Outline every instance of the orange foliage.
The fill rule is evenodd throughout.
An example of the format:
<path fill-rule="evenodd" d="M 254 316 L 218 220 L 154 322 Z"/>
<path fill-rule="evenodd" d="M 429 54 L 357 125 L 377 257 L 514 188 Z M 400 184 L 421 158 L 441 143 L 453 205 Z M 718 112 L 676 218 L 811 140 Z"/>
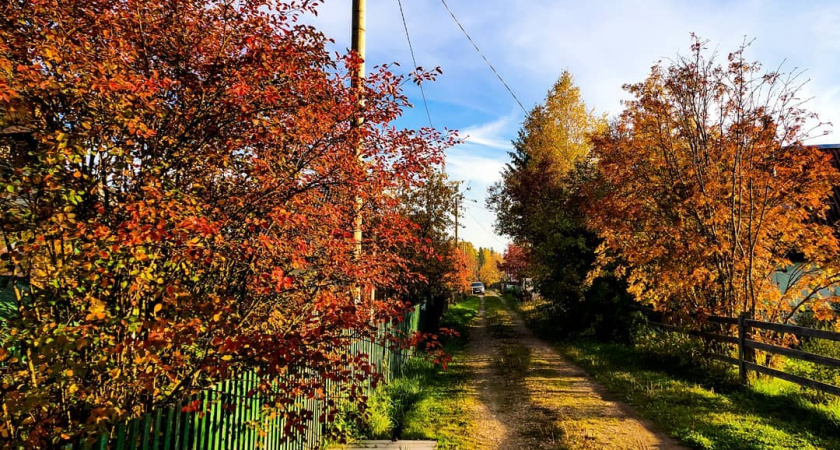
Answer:
<path fill-rule="evenodd" d="M 398 275 L 407 265 L 399 250 L 417 245 L 392 193 L 422 182 L 429 167 L 440 163 L 449 138 L 430 130 L 396 130 L 390 124 L 408 103 L 399 88 L 403 80 L 382 67 L 370 75 L 361 91 L 350 88 L 349 75 L 358 60 L 351 55 L 337 60 L 325 48 L 327 37 L 297 22 L 299 14 L 313 11 L 314 1 L 109 0 L 7 1 L 0 8 L 0 111 L 3 121 L 32 131 L 32 148 L 16 149 L 21 158 L 0 162 L 0 196 L 3 272 L 12 274 L 20 291 L 0 336 L 3 416 L 0 431 L 3 441 L 27 448 L 56 445 L 58 440 L 93 434 L 246 369 L 282 382 L 261 387 L 282 415 L 297 395 L 322 396 L 327 378 L 360 402 L 364 378 L 378 379 L 378 371 L 363 359 L 347 359 L 350 332 L 374 340 L 379 325 L 402 315 L 405 306 L 398 297 L 353 299 L 353 285 L 376 287 L 376 292 L 399 292 Z M 365 258 L 354 258 L 353 222 L 358 198 L 362 203 Z M 288 416 L 287 430 L 294 430 L 298 416 Z M 356 143 L 362 143 L 362 162 L 356 156 Z"/>
<path fill-rule="evenodd" d="M 822 152 L 802 145 L 814 116 L 805 111 L 797 94 L 795 75 L 761 71 L 759 64 L 744 60 L 744 46 L 731 54 L 723 67 L 707 56 L 703 43 L 696 39 L 689 57 L 679 58 L 668 66 L 656 65 L 646 81 L 625 87 L 634 97 L 607 132 L 595 137 L 593 155 L 599 166 L 602 184 L 594 187 L 588 210 L 591 224 L 603 237 L 602 256 L 615 255 L 635 297 L 665 311 L 680 314 L 712 314 L 735 316 L 742 312 L 765 320 L 786 322 L 806 308 L 825 318 L 833 316 L 826 289 L 840 282 L 838 244 L 834 228 L 816 219 L 824 215 L 830 190 L 840 179 Z M 787 268 L 791 284 L 777 284 Z"/>

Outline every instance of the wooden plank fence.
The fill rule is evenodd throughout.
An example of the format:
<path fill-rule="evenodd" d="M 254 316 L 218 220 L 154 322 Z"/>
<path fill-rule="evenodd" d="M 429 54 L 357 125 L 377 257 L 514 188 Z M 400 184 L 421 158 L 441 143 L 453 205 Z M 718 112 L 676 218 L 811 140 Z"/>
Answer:
<path fill-rule="evenodd" d="M 196 395 L 185 398 L 173 405 L 153 411 L 140 418 L 118 425 L 112 433 L 102 436 L 92 447 L 78 443 L 64 450 L 103 450 L 107 449 L 124 450 L 249 450 L 259 448 L 270 450 L 320 449 L 323 429 L 318 417 L 329 400 L 335 387 L 327 380 L 326 399 L 319 400 L 302 397 L 295 402 L 297 409 L 315 411 L 306 421 L 304 433 L 295 440 L 284 440 L 285 421 L 279 416 L 267 417 L 261 413 L 262 406 L 267 400 L 251 394 L 261 382 L 255 373 L 246 373 L 234 379 L 227 380 Z M 367 354 L 370 362 L 378 367 L 388 381 L 399 374 L 407 361 L 414 355 L 412 350 L 392 350 L 389 346 L 358 338 L 350 347 L 350 354 Z M 403 322 L 393 325 L 398 332 L 409 333 L 418 330 L 419 318 L 419 307 L 415 307 Z M 190 412 L 182 412 L 182 408 L 197 399 L 209 408 L 204 415 Z M 373 390 L 369 379 L 365 387 L 369 393 Z"/>
<path fill-rule="evenodd" d="M 654 321 L 649 322 L 671 332 L 676 332 L 736 346 L 738 357 L 734 358 L 728 355 L 712 352 L 708 355 L 713 359 L 738 366 L 741 381 L 746 384 L 748 371 L 753 371 L 827 393 L 840 396 L 840 387 L 797 375 L 792 374 L 758 364 L 747 359 L 747 349 L 758 350 L 836 368 L 840 367 L 840 359 L 825 356 L 786 347 L 756 341 L 749 338 L 753 329 L 836 341 L 840 341 L 840 333 L 798 326 L 753 320 L 742 314 L 738 318 L 713 316 L 706 317 L 707 321 L 719 324 L 726 328 L 736 327 L 736 336 L 698 330 L 690 330 Z"/>

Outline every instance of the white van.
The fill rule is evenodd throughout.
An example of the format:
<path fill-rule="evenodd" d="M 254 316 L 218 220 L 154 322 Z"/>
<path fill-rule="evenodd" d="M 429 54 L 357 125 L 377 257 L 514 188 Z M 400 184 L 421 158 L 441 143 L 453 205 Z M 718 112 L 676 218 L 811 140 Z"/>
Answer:
<path fill-rule="evenodd" d="M 473 294 L 477 294 L 484 295 L 485 293 L 485 288 L 482 282 L 474 282 L 471 284 L 472 292 Z"/>

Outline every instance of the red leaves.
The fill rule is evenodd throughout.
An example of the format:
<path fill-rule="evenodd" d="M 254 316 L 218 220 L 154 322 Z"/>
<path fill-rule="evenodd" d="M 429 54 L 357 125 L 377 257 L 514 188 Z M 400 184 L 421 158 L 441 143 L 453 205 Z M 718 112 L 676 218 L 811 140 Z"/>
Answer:
<path fill-rule="evenodd" d="M 181 412 L 188 413 L 193 413 L 197 412 L 201 410 L 201 401 L 199 400 L 194 400 L 189 403 L 181 408 Z"/>
<path fill-rule="evenodd" d="M 257 373 L 286 381 L 263 389 L 278 404 L 287 404 L 296 394 L 318 392 L 317 380 L 330 376 L 354 389 L 383 370 L 364 360 L 349 360 L 350 333 L 369 339 L 382 338 L 377 327 L 404 313 L 403 303 L 381 293 L 400 291 L 402 280 L 420 278 L 406 272 L 405 254 L 422 246 L 411 239 L 413 225 L 392 193 L 424 181 L 453 138 L 431 130 L 405 131 L 390 126 L 407 102 L 400 89 L 401 79 L 382 67 L 367 77 L 364 108 L 347 82 L 348 74 L 324 47 L 324 38 L 309 28 L 291 26 L 291 17 L 277 21 L 247 2 L 233 14 L 212 2 L 190 2 L 173 10 L 169 1 L 149 0 L 128 9 L 122 3 L 69 1 L 59 4 L 14 4 L 5 9 L 0 41 L 21 43 L 0 52 L 0 69 L 17 67 L 19 71 L 0 70 L 0 111 L 19 111 L 11 120 L 36 130 L 34 144 L 13 161 L 0 161 L 2 201 L 15 207 L 3 214 L 2 231 L 11 244 L 10 267 L 26 288 L 21 316 L 7 322 L 11 334 L 0 341 L 5 352 L 25 347 L 32 353 L 33 369 L 16 356 L 6 357 L 11 387 L 2 400 L 14 406 L 0 428 L 13 423 L 15 445 L 36 446 L 35 424 L 43 423 L 74 436 L 99 433 L 103 423 L 113 424 L 216 383 L 234 373 Z M 352 233 L 356 198 L 363 199 L 363 258 L 357 258 Z M 53 380 L 71 363 L 82 374 L 72 392 Z M 279 15 L 296 15 L 288 4 L 268 2 Z M 27 51 L 50 47 L 50 65 Z M 364 297 L 358 304 L 350 287 L 363 285 Z M 364 126 L 350 128 L 349 117 L 363 116 Z M 309 380 L 291 375 L 302 373 L 319 375 Z M 365 161 L 355 156 L 360 143 Z M 195 401 L 185 411 L 199 411 Z"/>

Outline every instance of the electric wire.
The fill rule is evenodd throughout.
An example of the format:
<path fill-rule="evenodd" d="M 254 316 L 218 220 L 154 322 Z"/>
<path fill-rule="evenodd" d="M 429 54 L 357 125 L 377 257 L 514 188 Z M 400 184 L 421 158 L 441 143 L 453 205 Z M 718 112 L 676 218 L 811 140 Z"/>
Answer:
<path fill-rule="evenodd" d="M 494 73 L 526 115 L 529 113 L 509 86 L 474 41 L 450 8 L 445 0 L 440 0 L 468 40 Z"/>
<path fill-rule="evenodd" d="M 397 0 L 399 7 L 402 20 L 404 27 L 405 33 L 415 70 L 419 67 L 416 60 L 415 53 L 413 49 L 407 24 L 401 0 Z M 418 84 L 429 123 L 430 127 L 434 128 L 424 90 L 422 80 L 418 80 Z"/>
<path fill-rule="evenodd" d="M 502 240 L 494 233 L 487 229 L 481 222 L 481 221 L 474 216 L 470 210 L 465 210 L 475 223 L 478 224 L 480 228 L 491 236 L 495 240 L 504 246 L 506 246 L 508 243 Z"/>
<path fill-rule="evenodd" d="M 480 205 L 478 201 L 474 199 L 465 199 L 472 202 L 473 203 L 464 203 L 464 206 L 481 209 L 481 210 L 486 211 L 491 213 L 495 213 L 496 211 Z"/>

